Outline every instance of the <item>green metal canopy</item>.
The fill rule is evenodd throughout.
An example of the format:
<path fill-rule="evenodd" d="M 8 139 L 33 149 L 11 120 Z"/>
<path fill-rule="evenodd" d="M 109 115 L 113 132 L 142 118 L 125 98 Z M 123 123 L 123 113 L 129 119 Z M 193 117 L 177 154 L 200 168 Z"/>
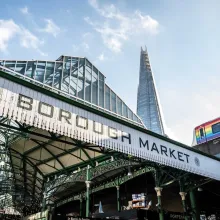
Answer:
<path fill-rule="evenodd" d="M 104 84 L 103 96 L 104 104 L 100 100 L 100 85 L 104 79 L 100 79 L 101 73 L 85 58 L 66 57 L 62 56 L 56 61 L 0 61 L 0 82 L 1 94 L 0 101 L 4 100 L 4 107 L 0 109 L 0 137 L 2 169 L 0 182 L 4 183 L 0 189 L 0 194 L 11 193 L 13 206 L 22 207 L 29 205 L 30 209 L 34 205 L 39 208 L 44 192 L 54 202 L 61 203 L 69 194 L 79 196 L 85 194 L 85 181 L 88 180 L 87 175 L 88 170 L 92 171 L 89 180 L 93 181 L 93 192 L 101 189 L 99 185 L 114 186 L 128 180 L 127 173 L 128 166 L 138 175 L 142 173 L 152 171 L 157 178 L 158 170 L 163 167 L 161 177 L 166 174 L 170 178 L 164 178 L 160 183 L 167 184 L 178 180 L 187 174 L 192 175 L 203 175 L 204 171 L 202 162 L 208 160 L 216 167 L 220 167 L 220 161 L 216 158 L 212 157 L 162 136 L 146 130 L 141 121 L 121 100 L 118 96 Z M 44 106 L 57 110 L 63 108 L 65 112 L 65 122 L 61 123 L 59 132 L 55 132 L 50 126 L 52 119 L 40 118 L 46 124 L 42 125 L 36 122 L 39 113 L 34 112 L 30 114 L 24 108 L 19 108 L 15 100 L 20 100 L 20 92 L 23 98 L 23 104 L 29 106 L 37 100 L 41 100 Z M 67 107 L 73 108 L 77 114 L 85 114 L 80 116 L 85 122 L 91 125 L 97 121 L 100 125 L 101 121 L 109 138 L 103 138 L 96 130 L 96 136 L 88 130 L 88 126 L 79 125 L 71 128 L 68 124 L 71 113 L 67 111 Z M 97 95 L 98 103 L 93 103 L 93 83 L 86 86 L 88 72 L 92 80 L 93 74 L 97 74 L 98 80 Z M 83 83 L 83 88 L 72 95 L 72 82 L 75 78 Z M 113 127 L 117 125 L 121 129 L 127 129 L 127 133 L 120 132 L 117 137 Z M 220 178 L 214 169 L 206 176 L 210 182 L 210 177 Z M 179 150 L 175 157 L 168 158 L 168 152 Z M 132 142 L 140 140 L 140 136 L 144 141 L 137 145 L 130 146 Z M 28 122 L 26 113 L 31 118 L 35 114 L 35 120 Z M 82 61 L 82 76 L 80 76 L 80 65 Z M 79 99 L 80 91 L 84 94 Z M 150 141 L 155 144 L 150 147 Z M 65 84 L 67 79 L 70 84 Z M 86 93 L 87 88 L 91 93 Z M 66 127 L 72 129 L 67 131 Z M 52 122 L 57 123 L 58 119 Z M 185 161 L 182 160 L 185 154 Z M 73 77 L 77 72 L 76 78 Z M 13 108 L 8 106 L 12 104 Z M 143 138 L 147 137 L 148 141 Z"/>

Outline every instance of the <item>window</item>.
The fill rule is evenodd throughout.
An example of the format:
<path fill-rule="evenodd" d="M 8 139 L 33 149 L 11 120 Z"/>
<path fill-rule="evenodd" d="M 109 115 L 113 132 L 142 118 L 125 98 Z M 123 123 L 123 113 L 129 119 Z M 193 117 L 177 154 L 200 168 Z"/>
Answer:
<path fill-rule="evenodd" d="M 122 115 L 122 101 L 118 96 L 117 98 L 117 113 L 120 115 Z"/>
<path fill-rule="evenodd" d="M 86 67 L 85 76 L 85 99 L 86 101 L 91 102 L 91 86 L 92 76 L 90 70 L 91 72 L 90 68 L 89 71 Z"/>
<path fill-rule="evenodd" d="M 105 85 L 105 108 L 108 110 L 110 110 L 110 88 L 109 87 Z"/>
<path fill-rule="evenodd" d="M 16 61 L 5 61 L 5 67 L 6 67 L 14 71 L 15 67 Z"/>
<path fill-rule="evenodd" d="M 63 70 L 62 70 L 63 72 L 61 76 L 62 76 L 61 83 L 61 90 L 65 92 L 69 93 L 70 81 L 70 73 L 71 63 L 71 59 L 69 57 L 65 57 L 63 65 Z"/>
<path fill-rule="evenodd" d="M 38 61 L 37 66 L 35 73 L 35 80 L 42 82 L 44 81 L 44 76 L 45 70 L 46 62 L 39 62 Z"/>
<path fill-rule="evenodd" d="M 27 61 L 17 61 L 15 69 L 15 72 L 20 72 L 18 73 L 24 74 L 26 66 Z"/>
<path fill-rule="evenodd" d="M 56 62 L 56 64 L 54 76 L 54 81 L 53 83 L 55 84 L 52 86 L 58 89 L 61 89 L 61 76 L 63 67 L 63 63 L 61 62 Z"/>
<path fill-rule="evenodd" d="M 200 131 L 200 137 L 203 138 L 204 136 L 203 128 L 201 128 Z"/>
<path fill-rule="evenodd" d="M 132 120 L 133 120 L 133 117 L 132 112 L 128 107 L 128 118 Z"/>
<path fill-rule="evenodd" d="M 45 84 L 52 86 L 53 79 L 54 73 L 55 62 L 47 62 L 46 67 L 45 82 L 43 83 L 47 83 Z"/>
<path fill-rule="evenodd" d="M 36 67 L 36 62 L 34 61 L 28 61 L 26 69 L 25 76 L 32 78 L 33 78 L 35 73 Z"/>
<path fill-rule="evenodd" d="M 128 116 L 127 106 L 126 106 L 124 102 L 122 103 L 123 109 L 123 116 L 127 118 Z"/>
<path fill-rule="evenodd" d="M 112 90 L 111 92 L 111 111 L 115 112 L 116 114 L 116 95 Z"/>
<path fill-rule="evenodd" d="M 98 105 L 98 82 L 97 78 L 93 77 L 92 78 L 92 103 Z"/>
<path fill-rule="evenodd" d="M 99 79 L 99 107 L 100 105 L 103 109 L 104 107 L 104 86 L 105 86 L 103 81 L 100 81 Z"/>
<path fill-rule="evenodd" d="M 216 132 L 220 132 L 220 121 L 219 123 L 212 125 L 212 130 L 213 134 L 218 133 Z"/>

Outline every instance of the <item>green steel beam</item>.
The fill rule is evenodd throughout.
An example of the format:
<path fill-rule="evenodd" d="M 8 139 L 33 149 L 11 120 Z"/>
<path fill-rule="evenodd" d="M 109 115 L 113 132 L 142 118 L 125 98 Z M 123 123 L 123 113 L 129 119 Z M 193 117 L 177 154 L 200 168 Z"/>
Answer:
<path fill-rule="evenodd" d="M 72 150 L 74 149 L 66 150 L 64 149 L 56 146 L 52 144 L 48 144 L 48 145 L 53 147 L 59 150 L 63 151 L 64 155 L 67 154 L 69 154 L 82 161 L 82 162 L 86 162 L 86 161 L 74 154 L 71 153 L 76 151 L 75 147 L 73 152 Z M 56 155 L 60 157 L 60 153 L 59 155 Z M 76 148 L 79 149 L 81 148 Z"/>
<path fill-rule="evenodd" d="M 121 209 L 120 211 L 121 208 L 120 207 L 120 186 L 116 186 L 117 194 L 117 209 L 120 213 Z"/>
<path fill-rule="evenodd" d="M 65 167 L 59 159 L 59 157 L 58 156 L 54 154 L 48 149 L 47 148 L 46 146 L 42 146 L 42 148 L 46 150 L 51 156 L 52 154 L 52 159 L 58 160 L 57 161 L 61 166 L 65 171 Z M 37 140 L 33 141 L 38 144 L 39 144 L 39 141 L 35 141 Z"/>
<path fill-rule="evenodd" d="M 56 138 L 56 137 L 51 137 L 54 138 L 53 140 L 49 139 L 48 142 L 44 142 L 40 144 L 39 144 L 36 146 L 24 152 L 24 155 L 28 155 L 28 154 L 32 153 L 37 150 L 53 142 L 57 140 L 55 140 Z M 31 138 L 30 139 L 30 140 L 35 141 L 35 139 Z M 58 137 L 57 138 L 62 137 L 61 135 Z"/>
<path fill-rule="evenodd" d="M 27 160 L 30 165 L 30 166 L 35 167 L 36 167 L 37 171 L 41 174 L 42 177 L 44 177 L 44 175 L 39 168 L 37 168 L 33 162 L 22 154 L 14 149 L 10 148 L 10 151 L 12 151 L 19 155 L 21 158 L 18 157 L 19 159 L 23 158 L 24 161 L 24 159 Z M 15 155 L 12 155 L 12 157 L 17 157 Z"/>

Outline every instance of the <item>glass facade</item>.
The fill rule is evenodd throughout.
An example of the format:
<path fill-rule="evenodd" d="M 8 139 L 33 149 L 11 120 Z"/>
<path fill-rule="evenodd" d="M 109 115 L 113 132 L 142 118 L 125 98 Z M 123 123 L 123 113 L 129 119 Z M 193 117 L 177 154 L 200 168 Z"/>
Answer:
<path fill-rule="evenodd" d="M 160 110 L 156 91 L 155 85 L 151 68 L 148 55 L 147 50 L 143 50 L 141 47 L 140 63 L 139 82 L 138 88 L 137 103 L 137 113 L 138 115 L 142 120 L 147 129 L 159 134 L 164 135 L 164 129 Z"/>
<path fill-rule="evenodd" d="M 114 93 L 110 87 L 105 84 L 105 77 L 88 59 L 79 57 L 61 56 L 56 61 L 42 61 L 38 60 L 32 61 L 0 60 L 0 66 L 4 67 L 15 72 L 8 71 L 9 73 L 51 90 L 60 94 L 91 106 L 100 110 L 124 119 L 129 119 L 133 122 L 143 127 L 143 125 L 139 117 Z"/>

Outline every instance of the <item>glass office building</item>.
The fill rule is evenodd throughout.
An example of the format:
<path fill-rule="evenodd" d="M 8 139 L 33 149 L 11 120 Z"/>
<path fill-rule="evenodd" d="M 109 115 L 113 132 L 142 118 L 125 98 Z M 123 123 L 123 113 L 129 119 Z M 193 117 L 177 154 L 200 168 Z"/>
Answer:
<path fill-rule="evenodd" d="M 0 68 L 7 72 L 23 79 L 31 82 L 55 92 L 95 108 L 140 126 L 144 127 L 142 122 L 140 119 L 124 102 L 105 82 L 105 77 L 87 58 L 83 57 L 61 56 L 56 61 L 35 60 L 0 60 Z"/>
<path fill-rule="evenodd" d="M 138 115 L 142 120 L 147 129 L 159 134 L 164 135 L 164 130 L 161 113 L 158 99 L 154 80 L 153 75 L 151 68 L 147 51 L 147 49 L 143 50 L 141 47 L 140 61 L 139 80 L 137 99 L 137 113 Z"/>

